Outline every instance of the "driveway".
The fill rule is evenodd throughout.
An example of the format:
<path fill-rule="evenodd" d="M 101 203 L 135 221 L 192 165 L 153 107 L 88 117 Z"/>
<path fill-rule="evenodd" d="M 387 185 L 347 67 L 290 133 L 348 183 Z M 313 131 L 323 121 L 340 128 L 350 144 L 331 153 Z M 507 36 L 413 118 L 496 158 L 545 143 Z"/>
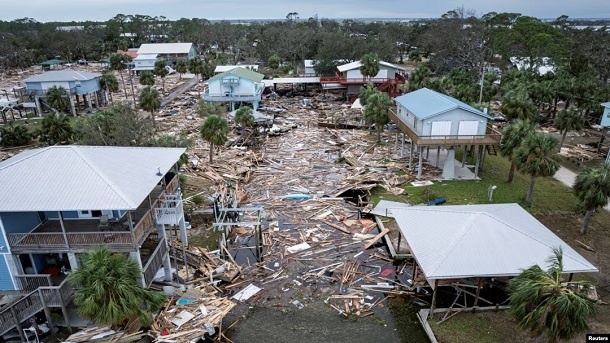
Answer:
<path fill-rule="evenodd" d="M 559 169 L 554 176 L 554 178 L 566 185 L 566 186 L 571 187 L 574 185 L 576 177 L 576 173 L 575 173 L 568 169 L 564 167 L 560 167 Z M 604 207 L 607 211 L 610 211 L 610 201 L 608 205 Z"/>

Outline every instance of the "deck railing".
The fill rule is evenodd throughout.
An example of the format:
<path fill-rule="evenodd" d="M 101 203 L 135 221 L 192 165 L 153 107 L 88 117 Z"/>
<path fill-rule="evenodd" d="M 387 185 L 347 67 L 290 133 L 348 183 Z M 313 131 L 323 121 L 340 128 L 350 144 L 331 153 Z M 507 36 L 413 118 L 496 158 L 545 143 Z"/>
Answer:
<path fill-rule="evenodd" d="M 23 293 L 29 293 L 41 287 L 48 286 L 52 286 L 51 276 L 47 274 L 28 274 L 24 275 L 15 275 L 14 279 L 16 283 L 16 287 Z"/>
<path fill-rule="evenodd" d="M 163 237 L 159 242 L 156 248 L 151 255 L 143 269 L 144 278 L 146 287 L 149 287 L 152 282 L 154 277 L 161 266 L 163 264 L 164 258 L 168 251 L 166 242 Z"/>
<path fill-rule="evenodd" d="M 123 251 L 131 251 L 135 245 L 141 244 L 148 234 L 155 229 L 157 214 L 156 209 L 160 207 L 163 202 L 159 201 L 165 199 L 168 195 L 177 193 L 179 190 L 179 179 L 177 175 L 166 185 L 165 190 L 156 198 L 152 204 L 151 208 L 147 210 L 137 223 L 134 223 L 133 236 L 129 230 L 123 231 L 114 231 L 68 232 L 64 233 L 60 232 L 7 233 L 7 240 L 12 252 L 22 252 L 31 251 L 36 249 L 45 252 L 64 252 L 68 251 L 68 243 L 71 250 L 79 251 L 84 250 L 101 245 L 108 245 L 112 249 Z"/>
<path fill-rule="evenodd" d="M 73 289 L 66 279 L 58 286 L 50 286 L 40 287 L 21 298 L 0 311 L 0 336 L 14 328 L 20 323 L 30 318 L 40 311 L 44 309 L 44 304 L 48 307 L 61 307 L 66 305 L 69 301 L 73 293 Z"/>
<path fill-rule="evenodd" d="M 502 134 L 495 129 L 490 125 L 487 126 L 485 135 L 419 135 L 415 130 L 405 123 L 402 118 L 397 115 L 391 108 L 388 114 L 391 121 L 395 123 L 399 129 L 403 132 L 412 140 L 415 145 L 430 146 L 475 145 L 490 145 L 499 144 Z"/>

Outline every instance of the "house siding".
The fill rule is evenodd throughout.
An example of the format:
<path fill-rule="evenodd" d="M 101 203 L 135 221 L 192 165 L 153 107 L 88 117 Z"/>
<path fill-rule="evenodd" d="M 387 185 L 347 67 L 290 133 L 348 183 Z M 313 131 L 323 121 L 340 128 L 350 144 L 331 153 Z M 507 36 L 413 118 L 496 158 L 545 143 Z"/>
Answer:
<path fill-rule="evenodd" d="M 431 134 L 432 122 L 439 121 L 451 121 L 451 130 L 450 135 L 458 135 L 459 121 L 479 121 L 477 135 L 486 135 L 487 118 L 481 116 L 461 109 L 455 109 L 436 116 L 419 121 L 421 125 L 417 131 L 420 136 L 428 136 Z"/>
<path fill-rule="evenodd" d="M 209 87 L 209 94 L 212 96 L 223 96 L 227 93 L 238 95 L 255 95 L 257 90 L 256 83 L 250 80 L 244 79 L 239 79 L 239 84 L 225 84 L 221 83 L 222 80 L 234 78 L 239 78 L 236 76 L 228 75 L 221 79 L 210 82 Z"/>
<path fill-rule="evenodd" d="M 604 127 L 610 127 L 610 108 L 606 107 L 604 110 L 601 121 L 600 125 Z"/>
<path fill-rule="evenodd" d="M 3 228 L 6 233 L 26 233 L 32 231 L 36 227 L 42 222 L 40 216 L 38 212 L 6 212 L 0 214 L 0 218 L 2 219 Z"/>
<path fill-rule="evenodd" d="M 15 290 L 15 288 L 8 265 L 7 261 L 6 260 L 6 254 L 0 254 L 0 290 Z"/>

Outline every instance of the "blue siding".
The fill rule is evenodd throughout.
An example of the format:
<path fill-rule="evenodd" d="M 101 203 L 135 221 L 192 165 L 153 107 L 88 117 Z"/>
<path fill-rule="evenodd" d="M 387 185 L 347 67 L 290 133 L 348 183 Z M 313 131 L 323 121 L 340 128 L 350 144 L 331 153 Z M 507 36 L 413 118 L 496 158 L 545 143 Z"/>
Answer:
<path fill-rule="evenodd" d="M 34 262 L 36 270 L 38 274 L 42 274 L 43 270 L 47 263 L 46 260 L 46 255 L 44 254 L 32 254 L 32 259 Z"/>
<path fill-rule="evenodd" d="M 95 79 L 85 81 L 81 81 L 80 86 L 81 87 L 76 87 L 76 90 L 77 94 L 87 94 L 95 92 L 101 90 L 99 78 L 95 78 Z"/>
<path fill-rule="evenodd" d="M 0 290 L 15 290 L 15 288 L 10 275 L 9 269 L 6 262 L 5 256 L 4 254 L 0 254 Z"/>
<path fill-rule="evenodd" d="M 610 127 L 610 107 L 605 107 L 602 117 L 600 125 L 604 127 Z"/>
<path fill-rule="evenodd" d="M 26 233 L 31 231 L 42 222 L 38 212 L 6 212 L 0 214 L 5 232 L 8 233 Z"/>
<path fill-rule="evenodd" d="M 26 88 L 29 90 L 43 90 L 42 85 L 42 83 L 38 82 L 26 82 Z"/>
<path fill-rule="evenodd" d="M 62 211 L 63 218 L 66 219 L 77 219 L 79 218 L 78 213 L 77 211 Z M 58 212 L 56 211 L 46 211 L 45 214 L 48 219 L 59 219 Z"/>

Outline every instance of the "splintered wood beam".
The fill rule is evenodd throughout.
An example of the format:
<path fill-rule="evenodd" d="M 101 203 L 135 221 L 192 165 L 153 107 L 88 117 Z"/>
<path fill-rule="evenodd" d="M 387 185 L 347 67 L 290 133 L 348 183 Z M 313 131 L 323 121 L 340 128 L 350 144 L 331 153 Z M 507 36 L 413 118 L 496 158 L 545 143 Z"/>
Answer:
<path fill-rule="evenodd" d="M 351 231 L 348 230 L 338 225 L 331 223 L 327 221 L 322 220 L 321 222 L 329 226 L 342 232 L 346 234 L 351 234 Z"/>
<path fill-rule="evenodd" d="M 366 250 L 372 246 L 381 238 L 386 235 L 389 231 L 389 229 L 383 229 L 383 230 L 363 247 L 364 250 Z"/>

